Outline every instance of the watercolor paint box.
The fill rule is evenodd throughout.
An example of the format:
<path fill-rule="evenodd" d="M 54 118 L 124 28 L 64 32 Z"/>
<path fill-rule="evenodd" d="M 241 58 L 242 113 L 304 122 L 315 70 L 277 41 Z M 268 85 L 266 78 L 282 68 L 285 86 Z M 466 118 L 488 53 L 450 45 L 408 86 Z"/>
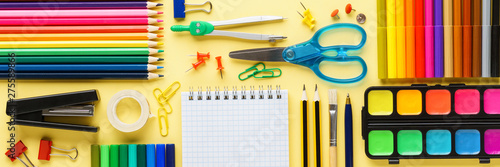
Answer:
<path fill-rule="evenodd" d="M 477 85 L 451 84 L 447 86 L 436 85 L 432 86 L 422 85 L 402 86 L 370 87 L 365 92 L 362 114 L 362 134 L 365 141 L 365 154 L 372 159 L 388 159 L 390 164 L 398 164 L 400 159 L 453 159 L 476 158 L 482 163 L 489 163 L 491 158 L 500 158 L 500 85 Z"/>

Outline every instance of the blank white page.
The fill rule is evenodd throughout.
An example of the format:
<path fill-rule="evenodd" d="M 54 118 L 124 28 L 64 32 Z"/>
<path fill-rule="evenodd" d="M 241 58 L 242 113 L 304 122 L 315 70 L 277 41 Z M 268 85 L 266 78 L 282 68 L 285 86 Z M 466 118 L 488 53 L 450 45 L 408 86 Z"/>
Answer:
<path fill-rule="evenodd" d="M 278 99 L 276 90 L 265 90 L 261 92 L 255 90 L 255 99 L 250 99 L 250 91 L 244 91 L 246 99 L 242 99 L 243 96 L 242 91 L 231 91 L 227 92 L 229 99 L 225 100 L 223 91 L 220 92 L 220 100 L 215 99 L 216 92 L 212 91 L 208 96 L 206 91 L 203 92 L 192 92 L 193 100 L 189 100 L 190 92 L 182 92 L 182 167 L 289 167 L 289 159 L 288 110 L 288 90 L 283 90 L 279 91 L 282 99 Z M 264 99 L 259 99 L 262 92 Z M 234 92 L 236 95 L 237 99 L 233 99 Z M 269 100 L 269 92 L 273 97 Z M 203 98 L 199 101 L 198 96 Z"/>

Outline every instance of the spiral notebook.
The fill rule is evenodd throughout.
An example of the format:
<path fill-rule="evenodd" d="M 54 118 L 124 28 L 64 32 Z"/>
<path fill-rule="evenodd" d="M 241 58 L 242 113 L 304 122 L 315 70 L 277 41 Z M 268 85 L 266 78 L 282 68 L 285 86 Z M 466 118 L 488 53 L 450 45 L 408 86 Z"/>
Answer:
<path fill-rule="evenodd" d="M 182 92 L 182 166 L 195 167 L 267 167 L 271 166 L 276 167 L 289 167 L 289 161 L 288 108 L 288 94 L 287 90 L 274 89 L 259 87 L 259 90 L 244 90 L 229 89 L 211 91 L 211 89 L 186 92 Z"/>

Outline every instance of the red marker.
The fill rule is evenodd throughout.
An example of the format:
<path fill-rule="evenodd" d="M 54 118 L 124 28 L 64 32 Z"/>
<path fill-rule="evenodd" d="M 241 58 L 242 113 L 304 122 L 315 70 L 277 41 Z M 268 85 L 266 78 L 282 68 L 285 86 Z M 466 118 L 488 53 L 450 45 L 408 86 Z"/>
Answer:
<path fill-rule="evenodd" d="M 223 69 L 225 68 L 222 66 L 221 60 L 221 56 L 215 57 L 216 61 L 217 59 L 218 66 L 217 70 L 219 70 L 221 75 L 221 79 L 223 79 L 222 70 Z"/>

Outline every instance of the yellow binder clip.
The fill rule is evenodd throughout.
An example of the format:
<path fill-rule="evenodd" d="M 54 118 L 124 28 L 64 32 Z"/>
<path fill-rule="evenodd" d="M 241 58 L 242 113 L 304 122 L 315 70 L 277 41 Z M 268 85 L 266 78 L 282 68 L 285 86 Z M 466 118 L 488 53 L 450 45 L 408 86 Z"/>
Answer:
<path fill-rule="evenodd" d="M 172 96 L 176 94 L 181 85 L 180 82 L 177 81 L 173 83 L 164 91 L 163 91 L 159 88 L 155 88 L 153 91 L 155 98 L 160 105 L 160 107 L 158 110 L 159 127 L 160 133 L 164 137 L 168 135 L 168 128 L 169 128 L 167 115 L 172 113 L 173 109 L 169 102 L 169 100 Z M 174 89 L 172 88 L 176 85 L 179 85 Z M 166 108 L 168 105 L 168 109 Z"/>

